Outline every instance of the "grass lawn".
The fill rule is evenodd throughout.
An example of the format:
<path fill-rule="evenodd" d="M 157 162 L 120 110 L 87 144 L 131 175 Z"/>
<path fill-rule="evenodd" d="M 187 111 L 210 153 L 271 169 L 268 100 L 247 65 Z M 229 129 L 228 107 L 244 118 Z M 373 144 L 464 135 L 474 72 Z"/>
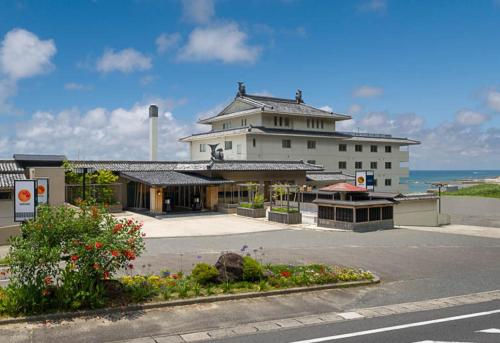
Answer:
<path fill-rule="evenodd" d="M 481 184 L 475 186 L 467 187 L 454 192 L 445 192 L 441 194 L 449 196 L 470 196 L 483 197 L 496 198 L 500 198 L 500 185 L 490 184 Z"/>

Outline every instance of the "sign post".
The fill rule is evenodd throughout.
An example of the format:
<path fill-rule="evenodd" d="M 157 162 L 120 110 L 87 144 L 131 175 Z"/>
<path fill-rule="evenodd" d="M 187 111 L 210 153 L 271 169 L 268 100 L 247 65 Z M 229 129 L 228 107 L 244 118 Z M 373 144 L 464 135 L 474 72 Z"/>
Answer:
<path fill-rule="evenodd" d="M 37 218 L 36 217 L 36 209 L 37 195 L 36 191 L 37 181 L 35 180 L 14 180 L 14 222 L 22 222 Z"/>
<path fill-rule="evenodd" d="M 355 186 L 363 188 L 365 188 L 370 191 L 374 191 L 374 171 L 370 170 L 367 170 L 363 171 L 356 171 L 355 174 Z"/>
<path fill-rule="evenodd" d="M 49 179 L 47 178 L 38 178 L 37 181 L 37 205 L 46 204 L 48 204 L 49 200 Z"/>

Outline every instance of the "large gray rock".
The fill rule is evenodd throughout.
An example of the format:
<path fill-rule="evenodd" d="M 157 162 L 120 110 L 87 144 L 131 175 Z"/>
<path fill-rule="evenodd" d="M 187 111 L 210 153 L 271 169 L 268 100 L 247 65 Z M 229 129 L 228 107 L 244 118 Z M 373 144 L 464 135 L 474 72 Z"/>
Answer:
<path fill-rule="evenodd" d="M 235 282 L 243 280 L 243 257 L 235 253 L 226 253 L 221 255 L 215 265 L 219 273 L 218 280 L 220 282 Z"/>

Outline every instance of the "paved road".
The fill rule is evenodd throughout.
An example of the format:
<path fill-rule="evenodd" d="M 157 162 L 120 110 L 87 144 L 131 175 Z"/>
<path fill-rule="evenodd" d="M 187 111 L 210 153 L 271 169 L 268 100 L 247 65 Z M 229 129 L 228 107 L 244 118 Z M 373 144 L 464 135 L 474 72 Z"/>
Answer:
<path fill-rule="evenodd" d="M 357 343 L 417 343 L 448 342 L 452 343 L 467 342 L 496 343 L 500 342 L 500 300 L 485 303 L 447 308 L 438 310 L 418 312 L 366 319 L 361 319 L 329 324 L 312 325 L 295 329 L 282 330 L 212 341 L 216 343 L 259 343 L 263 342 L 284 343 L 318 343 L 322 342 Z"/>
<path fill-rule="evenodd" d="M 498 210 L 500 207 L 500 199 L 491 198 L 473 197 L 444 196 L 442 199 L 442 212 L 445 213 L 450 214 L 452 224 L 472 225 L 481 226 L 500 228 L 500 213 Z"/>

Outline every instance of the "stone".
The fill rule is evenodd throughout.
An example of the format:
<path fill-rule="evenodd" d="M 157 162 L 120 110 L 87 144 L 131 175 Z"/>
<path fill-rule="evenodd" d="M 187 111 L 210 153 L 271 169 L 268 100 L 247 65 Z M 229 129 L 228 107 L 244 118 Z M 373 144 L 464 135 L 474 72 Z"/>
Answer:
<path fill-rule="evenodd" d="M 263 273 L 263 277 L 267 279 L 268 278 L 275 277 L 275 273 L 270 270 L 266 269 L 268 270 L 264 270 Z"/>
<path fill-rule="evenodd" d="M 220 282 L 237 282 L 243 280 L 243 263 L 244 261 L 242 256 L 235 253 L 226 253 L 221 255 L 215 265 L 219 273 L 218 280 Z"/>

